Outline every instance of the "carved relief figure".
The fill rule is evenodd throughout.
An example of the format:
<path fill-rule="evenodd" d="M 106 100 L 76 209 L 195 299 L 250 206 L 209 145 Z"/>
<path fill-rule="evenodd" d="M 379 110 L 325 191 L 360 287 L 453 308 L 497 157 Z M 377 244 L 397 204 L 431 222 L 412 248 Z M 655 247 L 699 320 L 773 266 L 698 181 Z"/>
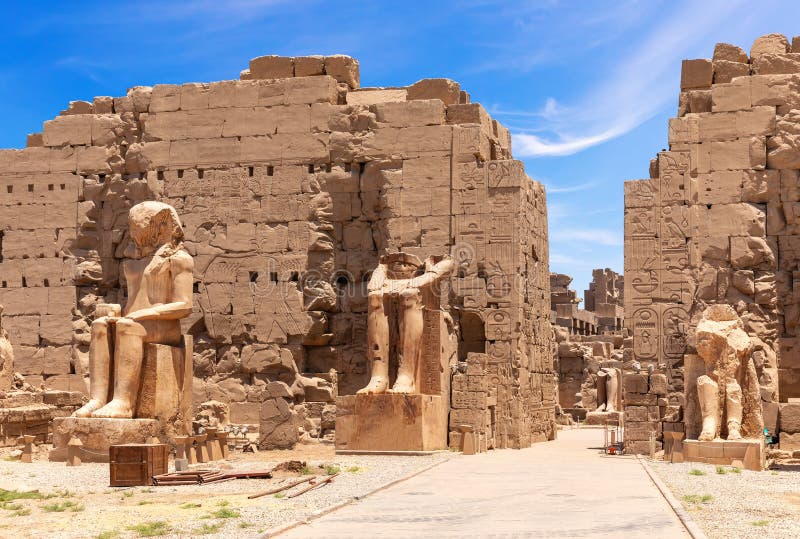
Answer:
<path fill-rule="evenodd" d="M 445 278 L 452 272 L 454 265 L 450 258 L 427 258 L 423 264 L 416 256 L 406 253 L 394 253 L 382 256 L 380 263 L 373 273 L 368 286 L 369 298 L 367 329 L 367 351 L 372 370 L 370 383 L 357 393 L 368 394 L 389 392 L 398 393 L 415 393 L 417 375 L 421 364 L 423 328 L 423 294 Z M 397 312 L 397 324 L 399 329 L 398 372 L 394 386 L 389 390 L 390 316 L 391 312 Z"/>
<path fill-rule="evenodd" d="M 698 355 L 705 361 L 706 374 L 697 378 L 698 395 L 702 417 L 702 431 L 698 440 L 708 441 L 721 437 L 723 423 L 727 428 L 727 439 L 732 440 L 762 435 L 763 421 L 759 403 L 760 398 L 755 368 L 751 355 L 753 344 L 743 327 L 742 321 L 730 305 L 713 305 L 706 308 L 696 330 L 696 347 Z"/>
<path fill-rule="evenodd" d="M 192 313 L 193 259 L 183 248 L 183 230 L 176 210 L 165 203 L 147 201 L 136 205 L 130 209 L 128 221 L 131 243 L 125 254 L 127 259 L 123 263 L 123 271 L 127 281 L 128 299 L 124 310 L 117 304 L 106 304 L 98 307 L 99 318 L 92 323 L 90 353 L 90 401 L 73 414 L 78 417 L 99 417 L 132 418 L 138 397 L 143 358 L 143 348 L 146 343 L 177 345 L 182 341 L 180 320 Z"/>

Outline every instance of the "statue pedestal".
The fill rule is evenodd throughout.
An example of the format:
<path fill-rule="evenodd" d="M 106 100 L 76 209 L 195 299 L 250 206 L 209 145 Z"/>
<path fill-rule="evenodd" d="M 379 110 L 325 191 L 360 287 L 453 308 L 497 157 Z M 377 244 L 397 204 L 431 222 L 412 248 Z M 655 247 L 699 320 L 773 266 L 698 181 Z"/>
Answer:
<path fill-rule="evenodd" d="M 388 393 L 375 395 L 350 395 L 337 398 L 337 409 L 335 446 L 337 450 L 358 451 L 426 451 L 443 450 L 447 448 L 448 417 L 449 403 L 442 396 L 414 394 L 409 395 Z"/>
<path fill-rule="evenodd" d="M 53 443 L 54 447 L 49 454 L 49 461 L 66 461 L 68 441 L 73 437 L 79 438 L 83 445 L 79 456 L 82 462 L 109 462 L 109 446 L 116 445 L 138 443 L 144 443 L 151 437 L 157 437 L 163 433 L 163 426 L 157 419 L 129 419 L 65 417 L 53 419 Z"/>
<path fill-rule="evenodd" d="M 613 424 L 622 425 L 623 412 L 614 412 L 592 411 L 586 414 L 585 423 L 587 425 L 597 425 L 601 426 L 607 423 Z"/>
<path fill-rule="evenodd" d="M 729 440 L 718 440 L 709 441 L 684 440 L 682 444 L 683 459 L 687 462 L 700 462 L 709 464 L 733 466 L 755 471 L 762 471 L 765 465 L 764 439 Z"/>

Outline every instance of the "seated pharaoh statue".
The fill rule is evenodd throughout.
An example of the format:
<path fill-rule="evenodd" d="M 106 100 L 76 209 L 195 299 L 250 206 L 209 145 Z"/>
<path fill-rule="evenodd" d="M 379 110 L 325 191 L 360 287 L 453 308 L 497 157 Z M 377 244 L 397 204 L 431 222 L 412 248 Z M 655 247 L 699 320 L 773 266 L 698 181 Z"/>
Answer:
<path fill-rule="evenodd" d="M 406 253 L 392 253 L 381 257 L 379 265 L 374 271 L 368 285 L 369 299 L 367 329 L 367 352 L 371 370 L 371 378 L 367 386 L 357 392 L 361 394 L 374 394 L 387 393 L 413 394 L 419 391 L 417 384 L 422 366 L 424 318 L 423 313 L 425 307 L 439 309 L 437 290 L 442 280 L 449 276 L 455 266 L 448 257 L 428 257 L 423 264 L 416 256 Z M 397 375 L 394 385 L 389 389 L 390 377 L 390 324 L 396 325 L 398 340 L 396 354 L 398 360 Z"/>
<path fill-rule="evenodd" d="M 728 440 L 738 440 L 744 438 L 758 438 L 762 436 L 763 423 L 757 374 L 752 356 L 753 344 L 736 312 L 731 306 L 719 304 L 707 307 L 696 329 L 696 351 L 705 363 L 705 374 L 697 377 L 697 389 L 702 419 L 702 430 L 699 441 L 709 441 L 722 438 L 726 430 Z"/>
<path fill-rule="evenodd" d="M 97 314 L 101 315 L 92 323 L 89 356 L 90 382 L 90 401 L 74 413 L 74 417 L 115 418 L 134 418 L 141 390 L 142 370 L 145 348 L 148 343 L 177 346 L 182 343 L 180 320 L 191 314 L 193 299 L 193 259 L 183 248 L 183 230 L 176 209 L 162 202 L 146 201 L 131 207 L 128 218 L 130 242 L 122 268 L 127 283 L 128 297 L 124 310 L 117 304 L 104 304 L 97 307 Z"/>

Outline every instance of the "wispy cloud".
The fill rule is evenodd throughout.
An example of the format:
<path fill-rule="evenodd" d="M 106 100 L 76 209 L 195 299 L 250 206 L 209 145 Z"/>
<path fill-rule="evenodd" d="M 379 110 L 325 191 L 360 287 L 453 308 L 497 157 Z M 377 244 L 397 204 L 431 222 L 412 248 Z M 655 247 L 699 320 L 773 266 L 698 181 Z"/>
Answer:
<path fill-rule="evenodd" d="M 549 194 L 558 194 L 571 193 L 588 190 L 599 184 L 595 181 L 593 181 L 567 186 L 558 186 L 547 183 L 545 184 L 546 192 Z"/>
<path fill-rule="evenodd" d="M 565 228 L 561 229 L 550 230 L 550 237 L 551 241 L 566 242 L 593 242 L 591 243 L 607 246 L 619 246 L 623 245 L 623 240 L 622 231 L 619 231 L 597 228 L 584 229 L 580 228 Z"/>
<path fill-rule="evenodd" d="M 628 133 L 675 101 L 681 59 L 699 54 L 708 55 L 715 37 L 723 33 L 730 38 L 747 35 L 755 16 L 767 18 L 769 10 L 764 14 L 752 15 L 752 8 L 743 0 L 710 0 L 700 5 L 689 1 L 668 5 L 661 3 L 656 24 L 642 32 L 640 27 L 632 31 L 626 49 L 629 53 L 613 58 L 605 77 L 593 85 L 573 103 L 564 104 L 551 98 L 529 112 L 517 110 L 505 112 L 498 106 L 496 115 L 509 118 L 516 126 L 513 135 L 515 154 L 520 157 L 561 156 L 574 154 Z M 627 11 L 646 12 L 651 6 L 633 2 L 624 6 Z M 602 18 L 590 23 L 598 26 L 594 30 L 602 30 L 603 25 L 612 25 L 613 19 Z M 637 42 L 636 37 L 643 34 L 647 37 Z M 527 117 L 527 125 L 519 125 Z"/>

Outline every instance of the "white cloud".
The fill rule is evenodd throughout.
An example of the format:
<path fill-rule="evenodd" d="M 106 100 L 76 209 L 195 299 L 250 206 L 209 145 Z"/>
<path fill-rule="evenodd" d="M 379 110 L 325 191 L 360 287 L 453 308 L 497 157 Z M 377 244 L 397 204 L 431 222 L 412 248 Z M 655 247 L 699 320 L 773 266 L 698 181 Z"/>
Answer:
<path fill-rule="evenodd" d="M 709 0 L 701 4 L 688 1 L 671 5 L 662 4 L 654 14 L 658 21 L 653 28 L 644 28 L 646 37 L 642 42 L 628 42 L 628 54 L 612 59 L 613 64 L 605 78 L 593 86 L 573 104 L 564 105 L 549 96 L 543 106 L 527 114 L 523 110 L 504 113 L 500 107 L 494 114 L 518 119 L 528 117 L 530 126 L 516 126 L 513 138 L 515 154 L 519 157 L 561 156 L 574 154 L 628 133 L 675 101 L 681 59 L 698 55 L 709 56 L 716 37 L 723 35 L 729 40 L 742 42 L 750 33 L 756 17 L 766 18 L 772 15 L 766 8 L 755 13 L 744 0 Z M 646 5 L 626 5 L 626 10 L 637 9 L 644 11 L 650 8 Z M 640 35 L 643 29 L 635 26 L 629 34 Z M 604 29 L 601 25 L 593 30 L 602 34 Z M 613 20 L 605 20 L 604 25 L 613 25 Z"/>
<path fill-rule="evenodd" d="M 592 188 L 599 183 L 595 181 L 591 181 L 578 184 L 567 186 L 560 186 L 552 185 L 549 183 L 545 183 L 546 193 L 549 194 L 560 194 L 571 193 L 588 190 Z"/>
<path fill-rule="evenodd" d="M 607 246 L 623 246 L 623 239 L 621 231 L 617 231 L 598 228 L 580 229 L 582 228 L 567 228 L 565 229 L 555 229 L 550 231 L 550 240 L 561 242 L 589 242 L 596 244 Z"/>

